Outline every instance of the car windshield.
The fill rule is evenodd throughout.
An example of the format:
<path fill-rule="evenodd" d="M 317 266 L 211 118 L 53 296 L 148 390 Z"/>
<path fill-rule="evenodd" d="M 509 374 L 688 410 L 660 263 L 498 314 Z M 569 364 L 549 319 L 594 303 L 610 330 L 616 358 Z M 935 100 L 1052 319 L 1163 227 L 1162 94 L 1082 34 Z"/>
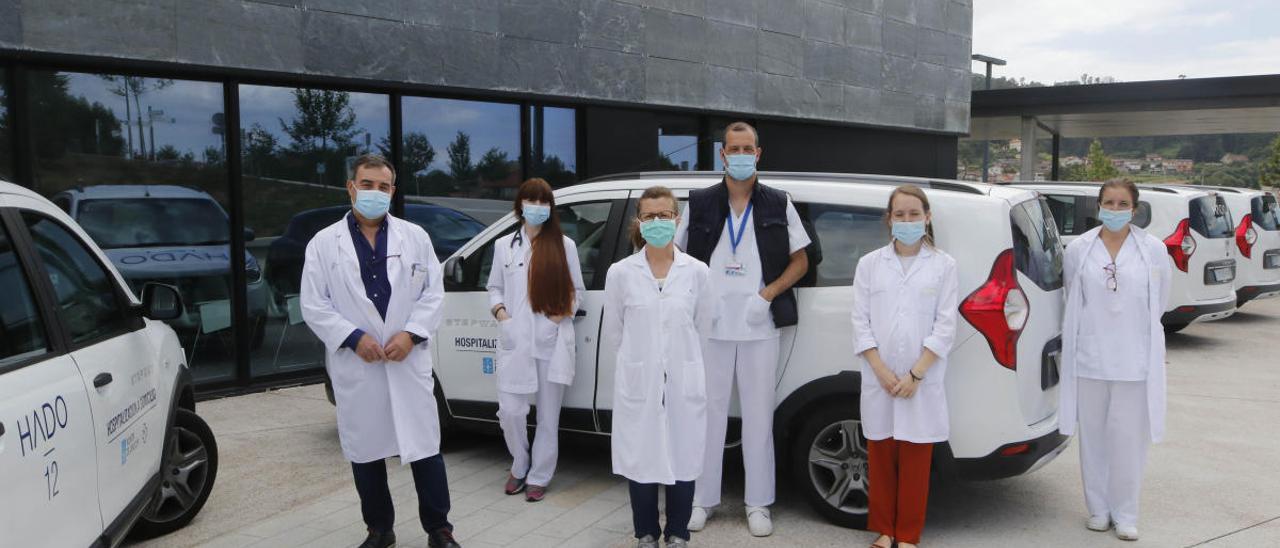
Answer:
<path fill-rule="evenodd" d="M 1224 200 L 1218 196 L 1205 196 L 1191 200 L 1189 209 L 1190 225 L 1195 231 L 1209 238 L 1228 238 L 1233 235 L 1231 217 Z"/>
<path fill-rule="evenodd" d="M 139 247 L 188 246 L 225 244 L 229 241 L 228 219 L 216 202 L 211 199 L 173 198 L 129 198 L 125 199 L 96 199 L 83 201 L 78 208 L 77 221 L 98 244 L 104 249 Z"/>
<path fill-rule="evenodd" d="M 1061 241 L 1049 205 L 1044 197 L 1024 202 L 1011 208 L 1011 226 L 1014 245 L 1015 267 L 1043 290 L 1052 291 L 1062 287 L 1062 276 L 1063 262 Z"/>
<path fill-rule="evenodd" d="M 467 241 L 485 228 L 481 223 L 452 210 L 431 208 L 409 207 L 406 210 L 406 218 L 425 229 L 433 240 L 444 241 Z"/>
<path fill-rule="evenodd" d="M 1270 231 L 1275 231 L 1280 230 L 1280 206 L 1275 197 L 1268 194 L 1269 195 L 1259 196 L 1252 199 L 1252 217 L 1255 223 L 1265 230 Z"/>

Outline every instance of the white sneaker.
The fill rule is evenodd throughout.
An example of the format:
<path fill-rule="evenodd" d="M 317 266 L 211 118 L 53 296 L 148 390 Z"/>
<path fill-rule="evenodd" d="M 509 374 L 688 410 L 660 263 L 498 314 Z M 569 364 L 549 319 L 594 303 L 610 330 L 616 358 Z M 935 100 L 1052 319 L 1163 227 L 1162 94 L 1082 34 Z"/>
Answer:
<path fill-rule="evenodd" d="M 1139 538 L 1139 533 L 1137 527 L 1133 525 L 1120 525 L 1116 524 L 1116 535 L 1119 539 L 1127 541 L 1137 541 Z"/>
<path fill-rule="evenodd" d="M 1089 530 L 1099 532 L 1103 532 L 1107 531 L 1111 528 L 1112 524 L 1109 516 L 1091 516 L 1088 520 L 1086 525 Z"/>
<path fill-rule="evenodd" d="M 705 527 L 706 523 L 713 514 L 713 508 L 707 508 L 695 506 L 692 510 L 690 519 L 687 527 L 689 531 L 694 532 L 702 531 Z"/>
<path fill-rule="evenodd" d="M 773 531 L 773 526 L 771 518 L 771 513 L 768 507 L 759 507 L 747 506 L 746 511 L 750 533 L 754 536 L 759 537 L 765 537 L 771 535 Z"/>
<path fill-rule="evenodd" d="M 658 540 L 651 535 L 647 535 L 637 540 L 637 548 L 658 548 Z"/>

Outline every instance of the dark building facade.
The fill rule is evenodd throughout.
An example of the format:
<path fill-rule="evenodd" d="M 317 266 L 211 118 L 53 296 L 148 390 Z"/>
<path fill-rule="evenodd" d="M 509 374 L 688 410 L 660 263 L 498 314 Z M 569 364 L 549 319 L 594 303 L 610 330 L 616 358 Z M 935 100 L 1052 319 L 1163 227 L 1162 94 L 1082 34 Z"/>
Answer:
<path fill-rule="evenodd" d="M 301 321 L 296 295 L 302 248 L 313 233 L 342 214 L 347 165 L 362 152 L 380 152 L 394 160 L 400 173 L 395 212 L 426 227 L 444 254 L 504 212 L 519 181 L 537 175 L 560 187 L 600 175 L 641 170 L 719 170 L 719 134 L 725 123 L 742 118 L 758 125 L 764 152 L 761 169 L 877 173 L 952 178 L 955 173 L 957 136 L 969 131 L 970 0 L 144 0 L 0 1 L 0 178 L 35 189 L 73 214 L 133 284 L 156 279 L 180 286 L 188 312 L 176 326 L 205 393 L 313 379 L 322 369 L 322 348 Z"/>

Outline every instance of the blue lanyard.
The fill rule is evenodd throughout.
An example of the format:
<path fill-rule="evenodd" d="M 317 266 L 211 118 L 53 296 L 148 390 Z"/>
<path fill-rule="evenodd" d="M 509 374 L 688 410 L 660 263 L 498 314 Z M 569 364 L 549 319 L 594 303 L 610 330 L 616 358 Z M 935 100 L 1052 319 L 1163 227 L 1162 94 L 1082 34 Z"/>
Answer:
<path fill-rule="evenodd" d="M 744 235 L 746 225 L 752 210 L 753 204 L 749 202 L 741 220 L 736 235 L 733 227 L 732 216 L 732 211 L 727 215 L 727 226 L 729 233 L 732 253 L 736 258 L 736 249 L 741 242 Z"/>

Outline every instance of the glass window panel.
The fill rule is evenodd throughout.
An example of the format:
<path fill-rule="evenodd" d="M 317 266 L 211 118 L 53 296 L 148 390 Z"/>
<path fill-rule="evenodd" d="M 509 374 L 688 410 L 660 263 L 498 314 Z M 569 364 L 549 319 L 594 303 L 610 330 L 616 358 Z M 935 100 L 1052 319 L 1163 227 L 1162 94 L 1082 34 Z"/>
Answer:
<path fill-rule="evenodd" d="M 520 152 L 520 106 L 515 104 L 418 97 L 404 97 L 402 102 L 404 141 L 405 173 L 399 186 L 405 194 L 407 203 L 429 203 L 455 209 L 488 225 L 511 211 L 511 202 L 521 181 Z"/>
<path fill-rule="evenodd" d="M 659 118 L 658 133 L 659 156 L 656 169 L 660 171 L 688 171 L 697 169 L 697 154 L 699 129 L 697 119 L 692 117 L 682 117 L 667 116 Z"/>
<path fill-rule="evenodd" d="M 866 253 L 884 246 L 889 240 L 889 231 L 883 220 L 883 209 L 814 203 L 794 203 L 808 231 L 821 253 L 821 261 L 809 268 L 814 275 L 809 275 L 798 285 L 823 287 L 830 286 L 844 286 L 852 284 L 857 263 Z"/>
<path fill-rule="evenodd" d="M 346 186 L 351 165 L 359 155 L 372 152 L 390 157 L 390 122 L 389 99 L 386 95 L 328 90 L 242 85 L 240 91 L 245 220 L 254 237 L 246 246 L 262 269 L 250 273 L 245 293 L 252 327 L 250 368 L 254 376 L 317 369 L 324 366 L 324 347 L 302 320 L 299 293 L 305 247 L 317 232 L 342 218 L 351 208 Z M 410 207 L 406 215 L 412 219 L 415 213 Z"/>
<path fill-rule="evenodd" d="M 575 109 L 537 106 L 530 106 L 529 110 L 529 126 L 531 130 L 531 161 L 530 170 L 531 176 L 544 178 L 555 188 L 560 188 L 577 182 L 577 148 L 576 113 Z"/>
<path fill-rule="evenodd" d="M 13 176 L 11 154 L 12 148 L 11 123 L 9 119 L 7 105 L 8 98 L 6 86 L 7 74 L 5 69 L 0 68 L 0 179 L 11 181 Z"/>
<path fill-rule="evenodd" d="M 180 318 L 169 322 L 187 351 L 196 383 L 234 379 L 235 344 L 231 331 L 231 295 L 227 172 L 223 134 L 223 93 L 221 83 L 90 73 L 28 71 L 30 118 L 41 121 L 31 127 L 35 165 L 34 189 L 51 199 L 84 226 L 136 292 L 146 280 L 174 285 L 182 294 L 186 311 Z M 242 259 L 250 273 L 260 271 L 256 260 L 247 255 Z"/>
<path fill-rule="evenodd" d="M 115 283 L 110 273 L 102 267 L 78 237 L 56 221 L 43 215 L 24 212 L 23 218 L 31 235 L 32 243 L 41 260 L 55 294 L 62 320 L 66 325 L 73 344 L 90 342 L 125 330 L 127 303 L 121 302 L 117 296 Z"/>
<path fill-rule="evenodd" d="M 596 270 L 603 244 L 609 217 L 612 207 L 611 202 L 589 202 L 557 206 L 558 214 L 563 232 L 575 242 L 585 287 L 589 289 L 602 288 L 605 272 Z"/>
<path fill-rule="evenodd" d="M 0 368 L 46 353 L 48 347 L 45 336 L 45 330 L 25 274 L 8 237 L 3 228 L 0 228 L 0 285 L 7 290 L 0 292 Z"/>

